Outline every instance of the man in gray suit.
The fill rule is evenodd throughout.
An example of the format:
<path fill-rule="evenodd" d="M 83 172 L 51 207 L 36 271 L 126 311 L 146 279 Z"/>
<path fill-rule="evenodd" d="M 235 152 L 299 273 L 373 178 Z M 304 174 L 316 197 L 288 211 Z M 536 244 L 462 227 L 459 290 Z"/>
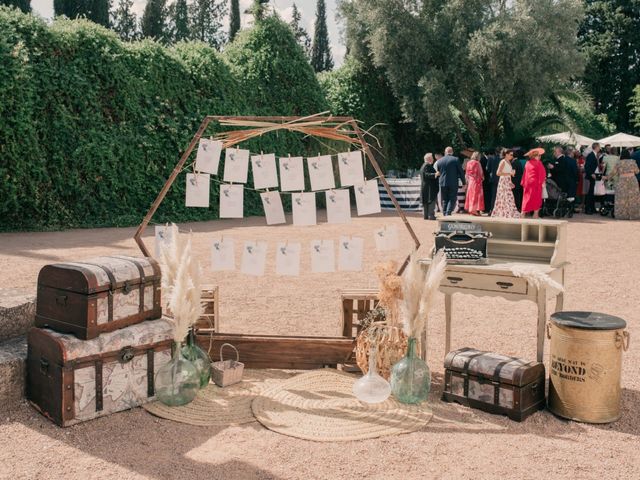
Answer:
<path fill-rule="evenodd" d="M 442 200 L 443 212 L 445 216 L 449 216 L 455 208 L 457 202 L 458 180 L 461 179 L 463 186 L 465 183 L 465 176 L 459 159 L 453 155 L 453 148 L 448 146 L 445 150 L 445 156 L 438 160 L 436 166 Z"/>

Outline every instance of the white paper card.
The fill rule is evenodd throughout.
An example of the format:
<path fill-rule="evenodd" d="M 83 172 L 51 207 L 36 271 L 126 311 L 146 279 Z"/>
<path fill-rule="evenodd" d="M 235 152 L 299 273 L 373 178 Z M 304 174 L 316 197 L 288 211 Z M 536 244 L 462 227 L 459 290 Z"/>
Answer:
<path fill-rule="evenodd" d="M 263 155 L 251 156 L 251 160 L 254 184 L 254 189 L 259 189 L 278 188 L 278 179 L 275 158 L 275 154 L 265 154 Z"/>
<path fill-rule="evenodd" d="M 276 258 L 276 274 L 286 276 L 298 276 L 300 269 L 301 247 L 301 243 L 293 243 L 279 242 L 277 247 Z"/>
<path fill-rule="evenodd" d="M 377 179 L 367 180 L 364 184 L 354 186 L 357 210 L 358 216 L 373 214 L 381 212 L 380 196 L 379 196 Z"/>
<path fill-rule="evenodd" d="M 212 245 L 212 253 L 211 262 L 213 271 L 232 271 L 236 269 L 235 258 L 235 243 L 233 239 L 229 238 L 221 238 L 217 239 L 214 239 Z"/>
<path fill-rule="evenodd" d="M 281 198 L 280 193 L 276 191 L 272 192 L 265 192 L 260 194 L 265 214 L 267 225 L 281 224 L 286 223 L 285 215 Z"/>
<path fill-rule="evenodd" d="M 338 154 L 338 161 L 341 186 L 348 186 L 359 185 L 365 182 L 362 155 L 361 151 L 357 150 L 355 151 L 342 153 Z"/>
<path fill-rule="evenodd" d="M 339 243 L 338 270 L 343 271 L 362 271 L 362 262 L 364 242 L 362 238 L 356 237 L 349 237 L 341 236 Z"/>
<path fill-rule="evenodd" d="M 186 176 L 186 196 L 185 203 L 187 207 L 201 207 L 208 208 L 209 206 L 210 180 L 210 174 L 192 174 L 188 173 Z"/>
<path fill-rule="evenodd" d="M 335 265 L 334 240 L 313 240 L 311 243 L 310 253 L 311 257 L 311 269 L 313 273 L 329 273 L 335 271 Z"/>
<path fill-rule="evenodd" d="M 225 150 L 225 157 L 224 174 L 223 179 L 228 182 L 245 183 L 247 182 L 249 157 L 250 153 L 249 150 L 229 148 Z"/>
<path fill-rule="evenodd" d="M 279 159 L 281 191 L 301 191 L 305 190 L 305 186 L 303 162 L 303 157 L 282 157 Z"/>
<path fill-rule="evenodd" d="M 244 189 L 243 185 L 226 185 L 224 184 L 220 186 L 220 218 L 243 218 L 243 203 Z"/>
<path fill-rule="evenodd" d="M 349 194 L 349 189 L 340 189 L 338 190 L 330 190 L 325 192 L 326 199 L 327 221 L 330 224 L 338 224 L 349 223 L 351 219 L 351 210 Z"/>
<path fill-rule="evenodd" d="M 198 172 L 210 173 L 210 174 L 218 175 L 219 164 L 223 143 L 219 141 L 209 140 L 211 139 L 201 138 L 200 140 L 195 163 L 195 170 Z"/>
<path fill-rule="evenodd" d="M 335 182 L 332 163 L 330 155 L 324 155 L 326 156 L 312 157 L 307 158 L 308 167 L 311 186 L 311 190 L 315 191 L 326 190 L 335 188 Z"/>
<path fill-rule="evenodd" d="M 244 242 L 243 253 L 241 263 L 241 272 L 248 275 L 257 276 L 263 276 L 265 272 L 267 248 L 267 243 L 258 241 Z"/>
<path fill-rule="evenodd" d="M 168 247 L 171 243 L 174 236 L 174 231 L 177 236 L 177 228 L 167 225 L 159 225 L 155 227 L 155 258 L 159 260 L 161 257 L 163 247 Z"/>
<path fill-rule="evenodd" d="M 301 193 L 292 193 L 292 201 L 293 223 L 295 225 L 301 226 L 312 225 L 316 225 L 316 194 L 313 192 L 305 192 Z"/>
<path fill-rule="evenodd" d="M 374 232 L 374 236 L 376 248 L 377 251 L 392 251 L 398 249 L 399 245 L 397 226 L 393 226 L 387 226 Z"/>

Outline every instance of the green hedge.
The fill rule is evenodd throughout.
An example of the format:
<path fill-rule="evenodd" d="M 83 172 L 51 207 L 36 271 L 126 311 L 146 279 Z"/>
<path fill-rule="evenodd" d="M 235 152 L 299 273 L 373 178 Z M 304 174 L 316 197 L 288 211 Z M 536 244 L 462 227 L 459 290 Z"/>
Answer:
<path fill-rule="evenodd" d="M 241 34 L 223 57 L 204 44 L 190 43 L 167 48 L 153 42 L 122 43 L 114 33 L 86 20 L 58 20 L 50 27 L 36 17 L 0 7 L 0 195 L 0 217 L 3 230 L 54 229 L 77 227 L 136 225 L 142 218 L 205 115 L 308 114 L 327 109 L 316 79 L 287 25 L 272 18 Z M 154 220 L 160 222 L 217 218 L 217 188 L 212 188 L 211 209 L 184 208 L 184 176 L 178 178 Z M 271 134 L 250 144 L 252 151 L 274 151 L 279 154 L 308 152 L 321 148 L 293 135 Z M 245 215 L 258 214 L 263 211 L 254 193 L 246 199 Z"/>

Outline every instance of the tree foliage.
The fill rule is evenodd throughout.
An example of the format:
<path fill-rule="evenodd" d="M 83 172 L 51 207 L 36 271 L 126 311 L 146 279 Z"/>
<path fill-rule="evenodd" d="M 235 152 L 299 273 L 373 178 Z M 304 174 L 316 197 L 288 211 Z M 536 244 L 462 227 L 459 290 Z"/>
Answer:
<path fill-rule="evenodd" d="M 224 42 L 225 36 L 222 27 L 223 16 L 226 15 L 226 5 L 224 0 L 194 0 L 190 6 L 190 25 L 191 39 L 204 42 L 215 48 L 220 49 Z"/>
<path fill-rule="evenodd" d="M 640 84 L 637 84 L 634 90 L 634 93 L 630 101 L 631 116 L 631 120 L 633 125 L 637 131 L 640 131 Z"/>
<path fill-rule="evenodd" d="M 311 51 L 311 64 L 316 72 L 321 72 L 333 69 L 333 61 L 330 47 L 326 15 L 326 7 L 325 0 L 317 0 L 317 7 L 314 28 L 314 33 Z"/>
<path fill-rule="evenodd" d="M 137 15 L 132 11 L 133 4 L 133 0 L 119 0 L 118 5 L 111 15 L 111 27 L 120 37 L 123 41 L 132 41 L 138 39 L 139 35 Z"/>
<path fill-rule="evenodd" d="M 509 125 L 516 125 L 531 114 L 532 106 L 546 98 L 581 71 L 581 58 L 576 45 L 577 22 L 582 9 L 576 0 L 517 0 L 506 2 L 490 0 L 409 2 L 402 0 L 362 0 L 351 4 L 362 27 L 355 30 L 365 34 L 376 65 L 384 68 L 395 93 L 400 100 L 404 115 L 418 125 L 429 125 L 445 137 L 454 135 L 459 144 L 484 145 L 498 144 Z"/>
<path fill-rule="evenodd" d="M 142 36 L 144 37 L 166 42 L 169 36 L 167 31 L 168 9 L 166 4 L 166 0 L 148 0 L 144 9 L 141 21 L 141 28 Z"/>
<path fill-rule="evenodd" d="M 148 209 L 205 115 L 292 114 L 294 105 L 311 114 L 326 108 L 314 75 L 286 25 L 271 25 L 268 18 L 256 33 L 244 32 L 234 58 L 249 56 L 254 47 L 261 58 L 247 69 L 231 68 L 215 50 L 201 42 L 181 43 L 169 48 L 152 41 L 122 42 L 115 33 L 88 21 L 59 19 L 49 26 L 41 19 L 6 8 L 0 8 L 0 181 L 0 228 L 5 230 L 54 229 L 77 227 L 137 225 Z M 185 179 L 180 175 L 153 219 L 158 222 L 212 219 L 218 216 L 218 189 L 212 186 L 210 209 L 184 208 Z M 253 151 L 306 154 L 309 142 L 298 136 L 272 133 L 250 144 Z M 249 215 L 263 212 L 259 195 L 247 191 L 244 212 Z M 214 123 L 206 133 L 207 137 L 222 127 Z M 256 96 L 257 85 L 263 85 L 265 97 Z M 326 151 L 322 146 L 314 145 L 314 153 Z M 245 72 L 256 76 L 248 82 Z"/>
<path fill-rule="evenodd" d="M 188 40 L 190 36 L 189 23 L 189 13 L 187 0 L 176 0 L 171 6 L 170 13 L 169 15 L 171 20 L 172 28 L 172 41 L 177 42 Z"/>
<path fill-rule="evenodd" d="M 640 84 L 640 0 L 585 0 L 586 6 L 585 15 L 579 31 L 582 48 L 587 58 L 587 66 L 584 77 L 584 81 L 595 100 L 596 110 L 600 113 L 607 113 L 620 130 L 627 131 L 631 125 L 631 115 L 629 103 L 635 85 Z"/>
<path fill-rule="evenodd" d="M 54 9 L 55 15 L 63 15 L 73 19 L 79 17 L 84 17 L 94 22 L 109 27 L 109 21 L 110 0 L 54 0 Z"/>
<path fill-rule="evenodd" d="M 229 32 L 229 41 L 233 41 L 235 37 L 239 31 L 241 27 L 241 22 L 240 11 L 239 0 L 230 0 L 230 9 Z"/>
<path fill-rule="evenodd" d="M 307 56 L 311 56 L 311 39 L 307 31 L 303 27 L 301 23 L 302 17 L 300 12 L 295 3 L 293 3 L 292 10 L 292 18 L 289 24 L 293 31 L 296 41 L 301 45 Z"/>
<path fill-rule="evenodd" d="M 13 6 L 20 9 L 21 11 L 26 12 L 30 12 L 31 10 L 31 0 L 0 0 L 0 6 L 4 5 L 7 6 Z"/>

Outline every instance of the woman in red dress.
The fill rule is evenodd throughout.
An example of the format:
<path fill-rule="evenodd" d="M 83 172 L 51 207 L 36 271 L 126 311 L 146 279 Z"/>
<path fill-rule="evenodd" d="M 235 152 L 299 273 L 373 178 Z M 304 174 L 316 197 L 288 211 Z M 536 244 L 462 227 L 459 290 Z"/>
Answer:
<path fill-rule="evenodd" d="M 467 212 L 475 216 L 479 216 L 484 209 L 484 204 L 483 181 L 484 177 L 481 165 L 479 161 L 480 157 L 480 153 L 476 151 L 471 156 L 466 166 L 465 172 L 467 187 L 464 207 Z"/>
<path fill-rule="evenodd" d="M 529 212 L 533 212 L 533 218 L 539 218 L 539 211 L 542 205 L 542 196 L 543 186 L 546 180 L 546 170 L 541 161 L 541 157 L 546 151 L 541 148 L 534 148 L 525 154 L 529 159 L 526 164 L 521 182 L 523 189 L 523 193 L 522 210 L 523 216 Z"/>

